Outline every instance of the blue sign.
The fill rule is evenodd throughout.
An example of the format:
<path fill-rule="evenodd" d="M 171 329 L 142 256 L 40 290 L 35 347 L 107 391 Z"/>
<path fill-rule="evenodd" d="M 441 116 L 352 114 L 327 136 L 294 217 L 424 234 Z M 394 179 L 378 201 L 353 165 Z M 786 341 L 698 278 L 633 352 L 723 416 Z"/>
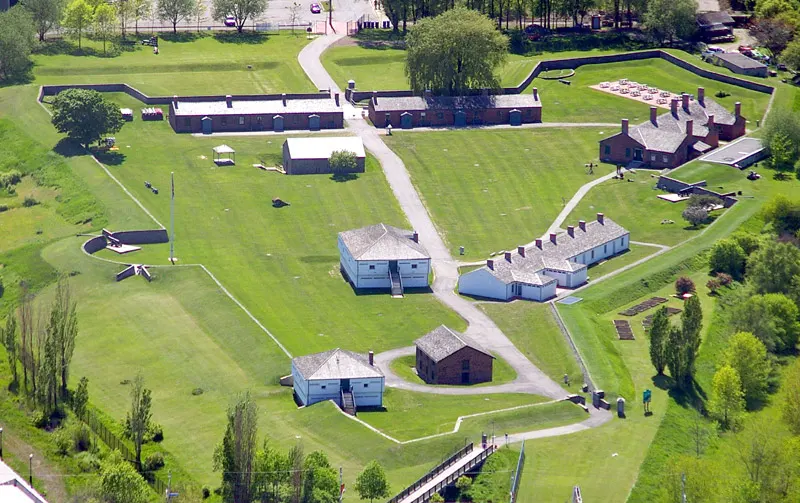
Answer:
<path fill-rule="evenodd" d="M 643 393 L 643 401 L 644 403 L 648 403 L 651 401 L 651 397 L 652 393 L 650 389 L 646 389 Z"/>

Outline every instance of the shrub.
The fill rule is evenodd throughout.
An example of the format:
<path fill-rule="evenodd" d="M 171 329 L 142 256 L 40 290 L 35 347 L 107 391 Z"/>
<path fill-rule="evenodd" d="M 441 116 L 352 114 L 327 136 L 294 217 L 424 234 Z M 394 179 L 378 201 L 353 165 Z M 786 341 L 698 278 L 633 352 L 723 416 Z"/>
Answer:
<path fill-rule="evenodd" d="M 350 173 L 356 171 L 357 167 L 357 155 L 353 152 L 342 150 L 337 150 L 332 153 L 329 160 L 332 173 Z"/>
<path fill-rule="evenodd" d="M 49 419 L 45 413 L 40 410 L 36 410 L 32 415 L 30 419 L 32 425 L 37 428 L 43 428 L 47 426 L 49 422 Z"/>
<path fill-rule="evenodd" d="M 55 448 L 56 453 L 62 456 L 66 456 L 69 452 L 72 445 L 72 441 L 70 433 L 64 428 L 60 428 L 52 434 L 52 438 Z"/>
<path fill-rule="evenodd" d="M 210 497 L 211 493 L 209 487 L 205 486 L 203 486 L 202 491 L 202 497 L 203 499 L 207 499 Z"/>
<path fill-rule="evenodd" d="M 9 206 L 5 204 L 0 204 L 0 213 L 7 211 L 9 208 Z"/>
<path fill-rule="evenodd" d="M 163 429 L 161 425 L 155 422 L 151 422 L 148 426 L 147 431 L 145 435 L 145 441 L 149 442 L 151 441 L 157 443 L 163 441 L 164 437 L 163 433 Z"/>
<path fill-rule="evenodd" d="M 79 452 L 75 457 L 76 462 L 79 469 L 84 472 L 96 472 L 100 467 L 100 461 L 95 454 L 88 452 Z"/>
<path fill-rule="evenodd" d="M 687 202 L 687 207 L 693 207 L 708 208 L 713 207 L 717 205 L 721 205 L 723 202 L 720 198 L 715 196 L 703 194 L 692 194 Z"/>
<path fill-rule="evenodd" d="M 725 286 L 726 287 L 732 284 L 733 280 L 732 276 L 728 274 L 724 273 L 717 273 L 716 277 L 716 281 L 718 281 L 721 286 Z"/>
<path fill-rule="evenodd" d="M 81 423 L 72 428 L 72 440 L 74 451 L 79 452 L 88 451 L 91 446 L 91 434 L 89 428 L 85 424 Z"/>
<path fill-rule="evenodd" d="M 730 96 L 730 93 L 727 92 L 723 90 L 720 90 L 715 93 L 716 98 L 717 97 L 720 98 L 724 98 Z"/>
<path fill-rule="evenodd" d="M 157 470 L 165 465 L 163 454 L 160 452 L 154 452 L 146 457 L 142 465 L 143 471 L 148 472 L 153 472 Z"/>
<path fill-rule="evenodd" d="M 686 277 L 679 277 L 675 283 L 676 293 L 680 296 L 688 293 L 692 293 L 696 291 L 696 288 L 694 283 L 690 278 Z"/>
<path fill-rule="evenodd" d="M 11 187 L 15 185 L 21 181 L 21 175 L 19 171 L 13 170 L 4 173 L 0 173 L 0 188 L 7 188 Z"/>
<path fill-rule="evenodd" d="M 39 204 L 37 200 L 34 197 L 30 196 L 26 196 L 23 201 L 23 206 L 26 207 L 31 207 L 36 205 Z"/>
<path fill-rule="evenodd" d="M 721 285 L 719 281 L 715 279 L 712 279 L 708 281 L 706 285 L 709 290 L 712 294 L 716 293 L 717 291 L 721 286 Z"/>

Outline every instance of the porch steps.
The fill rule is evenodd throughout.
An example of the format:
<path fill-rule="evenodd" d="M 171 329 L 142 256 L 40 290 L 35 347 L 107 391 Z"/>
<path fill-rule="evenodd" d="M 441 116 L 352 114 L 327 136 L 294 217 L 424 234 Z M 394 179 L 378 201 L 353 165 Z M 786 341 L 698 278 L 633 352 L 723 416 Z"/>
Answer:
<path fill-rule="evenodd" d="M 390 267 L 390 271 L 389 271 L 391 283 L 391 294 L 393 298 L 403 298 L 403 288 L 401 279 L 399 271 Z"/>
<path fill-rule="evenodd" d="M 356 416 L 356 409 L 354 400 L 352 392 L 348 391 L 342 391 L 342 408 L 344 412 L 352 416 Z"/>

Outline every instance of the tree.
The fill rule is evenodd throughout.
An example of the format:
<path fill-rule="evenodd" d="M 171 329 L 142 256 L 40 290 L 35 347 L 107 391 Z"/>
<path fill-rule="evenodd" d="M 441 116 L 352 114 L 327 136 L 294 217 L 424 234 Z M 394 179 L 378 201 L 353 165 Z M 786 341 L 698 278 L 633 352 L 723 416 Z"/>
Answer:
<path fill-rule="evenodd" d="M 789 367 L 784 376 L 782 387 L 782 395 L 781 406 L 783 419 L 793 434 L 800 435 L 800 360 L 795 360 Z"/>
<path fill-rule="evenodd" d="M 177 24 L 181 21 L 191 16 L 194 8 L 194 0 L 157 0 L 157 4 L 156 13 L 159 19 L 169 21 L 173 26 L 173 33 L 177 33 Z"/>
<path fill-rule="evenodd" d="M 303 503 L 334 503 L 338 501 L 339 491 L 339 486 L 337 478 L 337 472 L 331 466 L 325 454 L 320 451 L 315 451 L 306 456 L 303 468 L 305 475 L 303 485 Z"/>
<path fill-rule="evenodd" d="M 59 132 L 67 133 L 68 137 L 88 147 L 91 142 L 97 141 L 105 134 L 118 132 L 124 124 L 119 108 L 114 104 L 104 99 L 101 93 L 93 90 L 79 89 L 69 89 L 61 92 L 54 98 L 52 122 Z"/>
<path fill-rule="evenodd" d="M 712 382 L 711 398 L 708 405 L 711 416 L 718 420 L 725 429 L 735 427 L 744 409 L 745 402 L 741 386 L 741 381 L 736 370 L 730 366 L 724 364 L 714 375 Z"/>
<path fill-rule="evenodd" d="M 22 6 L 16 6 L 4 12 L 0 12 L 0 81 L 8 81 L 17 80 L 25 76 L 32 64 L 30 57 L 34 42 L 34 25 L 30 15 Z"/>
<path fill-rule="evenodd" d="M 734 442 L 746 474 L 756 490 L 755 497 L 746 501 L 772 502 L 783 501 L 796 501 L 796 498 L 786 497 L 798 475 L 798 451 L 797 440 L 790 437 L 789 433 L 770 417 L 759 415 L 749 421 L 746 428 L 734 437 Z"/>
<path fill-rule="evenodd" d="M 55 346 L 56 368 L 60 382 L 61 396 L 66 397 L 68 393 L 67 386 L 70 365 L 74 350 L 78 329 L 76 303 L 72 298 L 69 283 L 66 277 L 62 276 L 58 280 L 55 297 L 51 310 L 50 324 L 49 329 L 52 333 Z"/>
<path fill-rule="evenodd" d="M 222 21 L 228 16 L 231 15 L 235 17 L 237 32 L 242 33 L 244 25 L 248 19 L 254 19 L 264 13 L 267 8 L 267 0 L 213 0 L 212 5 L 212 17 L 217 20 Z"/>
<path fill-rule="evenodd" d="M 781 19 L 769 18 L 759 18 L 754 21 L 751 26 L 749 31 L 752 36 L 758 40 L 759 44 L 766 47 L 775 54 L 782 52 L 793 37 L 795 26 Z"/>
<path fill-rule="evenodd" d="M 216 448 L 214 454 L 214 469 L 222 472 L 222 491 L 223 501 L 237 503 L 251 501 L 253 488 L 253 467 L 256 451 L 257 421 L 257 406 L 248 391 L 239 395 L 235 403 L 229 406 L 227 413 L 228 422 L 223 440 Z"/>
<path fill-rule="evenodd" d="M 786 48 L 780 55 L 780 61 L 790 69 L 796 71 L 800 70 L 800 39 L 796 39 L 787 44 Z"/>
<path fill-rule="evenodd" d="M 134 18 L 133 7 L 134 9 L 134 2 L 130 0 L 115 0 L 112 8 L 119 22 L 122 38 L 124 39 L 126 35 L 126 29 L 129 25 L 130 21 Z M 95 12 L 95 17 L 98 18 L 98 9 Z M 97 23 L 97 19 L 95 19 L 95 23 Z M 104 54 L 105 52 L 105 45 L 104 47 Z"/>
<path fill-rule="evenodd" d="M 23 0 L 21 4 L 30 14 L 40 41 L 44 41 L 46 33 L 58 26 L 62 18 L 65 6 L 64 0 Z"/>
<path fill-rule="evenodd" d="M 799 311 L 797 305 L 790 299 L 782 294 L 768 294 L 764 295 L 756 295 L 741 299 L 736 305 L 732 306 L 730 315 L 731 325 L 735 330 L 749 332 L 756 336 L 766 346 L 767 350 L 774 352 L 784 352 L 794 349 L 800 337 L 800 322 L 798 322 Z"/>
<path fill-rule="evenodd" d="M 304 477 L 305 474 L 303 468 L 305 456 L 302 444 L 297 443 L 290 450 L 287 457 L 287 462 L 290 472 L 289 482 L 291 487 L 291 497 L 290 499 L 292 503 L 300 503 L 301 501 Z"/>
<path fill-rule="evenodd" d="M 667 339 L 670 333 L 671 325 L 668 319 L 666 307 L 662 307 L 653 315 L 652 322 L 649 332 L 649 349 L 651 361 L 658 375 L 662 375 L 667 363 L 666 352 L 666 345 Z"/>
<path fill-rule="evenodd" d="M 765 222 L 772 225 L 773 229 L 780 235 L 795 235 L 800 229 L 800 200 L 793 200 L 781 194 L 779 194 L 766 203 L 762 209 L 761 213 Z"/>
<path fill-rule="evenodd" d="M 671 45 L 675 38 L 686 39 L 692 36 L 696 30 L 696 17 L 697 5 L 695 0 L 649 0 L 643 20 L 645 25 L 659 43 L 667 39 Z"/>
<path fill-rule="evenodd" d="M 197 31 L 200 32 L 200 22 L 204 19 L 206 12 L 207 6 L 205 0 L 195 0 L 193 11 L 193 15 L 195 19 L 196 23 Z"/>
<path fill-rule="evenodd" d="M 335 174 L 352 173 L 357 170 L 357 157 L 354 152 L 343 150 L 335 150 L 330 157 L 329 162 L 331 169 Z"/>
<path fill-rule="evenodd" d="M 131 434 L 135 449 L 136 463 L 137 467 L 141 467 L 141 452 L 144 441 L 144 436 L 148 429 L 151 417 L 151 390 L 144 387 L 144 378 L 140 372 L 133 380 L 130 396 L 131 396 L 131 408 L 128 414 L 127 422 L 130 426 Z"/>
<path fill-rule="evenodd" d="M 800 275 L 800 250 L 789 243 L 769 242 L 760 248 L 749 257 L 747 265 L 748 277 L 752 283 L 757 293 L 786 293 L 790 291 L 793 278 Z"/>
<path fill-rule="evenodd" d="M 72 406 L 77 418 L 84 419 L 89 397 L 88 388 L 88 377 L 82 376 L 73 395 L 72 402 Z"/>
<path fill-rule="evenodd" d="M 361 499 L 367 499 L 371 502 L 376 499 L 389 497 L 389 487 L 386 475 L 382 467 L 376 460 L 369 462 L 363 471 L 357 476 L 355 488 Z"/>
<path fill-rule="evenodd" d="M 152 0 L 128 0 L 131 4 L 131 10 L 135 25 L 135 32 L 137 36 L 139 34 L 138 25 L 139 21 L 147 18 L 151 14 L 152 10 Z"/>
<path fill-rule="evenodd" d="M 693 293 L 696 291 L 696 287 L 693 281 L 687 277 L 683 276 L 676 279 L 675 286 L 676 292 L 678 296 L 682 296 L 686 294 Z"/>
<path fill-rule="evenodd" d="M 728 274 L 737 280 L 741 280 L 744 276 L 746 258 L 746 254 L 740 245 L 732 239 L 722 239 L 715 243 L 710 252 L 709 263 L 712 274 L 721 273 Z"/>
<path fill-rule="evenodd" d="M 13 312 L 8 315 L 6 322 L 5 329 L 2 330 L 2 342 L 6 350 L 8 361 L 12 374 L 12 384 L 16 386 L 18 384 L 17 361 L 18 356 L 17 335 L 17 327 L 16 318 Z"/>
<path fill-rule="evenodd" d="M 281 492 L 280 487 L 289 482 L 290 468 L 288 456 L 271 447 L 265 438 L 261 449 L 256 453 L 254 462 L 253 493 L 252 497 L 260 501 L 279 501 Z"/>
<path fill-rule="evenodd" d="M 80 50 L 83 32 L 91 26 L 93 19 L 93 8 L 84 0 L 72 0 L 67 6 L 65 11 L 64 18 L 61 24 L 70 31 L 73 35 L 77 35 L 79 47 Z"/>
<path fill-rule="evenodd" d="M 766 398 L 769 377 L 771 372 L 771 363 L 768 357 L 765 345 L 751 333 L 745 332 L 738 332 L 731 337 L 722 360 L 725 364 L 736 370 L 740 378 L 744 398 L 749 407 Z"/>
<path fill-rule="evenodd" d="M 457 7 L 435 17 L 423 19 L 415 24 L 406 39 L 407 50 L 405 72 L 409 80 L 412 91 L 419 94 L 428 89 L 438 94 L 453 95 L 461 95 L 471 89 L 490 88 L 497 88 L 499 84 L 495 71 L 506 58 L 508 45 L 508 39 L 495 29 L 492 22 L 478 12 L 461 7 Z"/>
<path fill-rule="evenodd" d="M 114 33 L 117 17 L 117 11 L 110 5 L 106 3 L 102 3 L 96 8 L 93 21 L 94 33 L 100 37 L 103 41 L 103 54 L 106 55 L 106 45 L 107 39 Z M 127 6 L 122 10 L 127 12 Z M 127 4 L 126 0 L 120 3 Z"/>
<path fill-rule="evenodd" d="M 682 218 L 691 224 L 692 227 L 696 228 L 700 225 L 708 221 L 709 215 L 708 211 L 704 208 L 700 207 L 687 207 L 682 213 Z"/>
<path fill-rule="evenodd" d="M 293 35 L 295 32 L 295 25 L 296 25 L 300 15 L 300 13 L 303 8 L 299 3 L 293 2 L 288 8 L 290 18 L 291 28 Z"/>
<path fill-rule="evenodd" d="M 700 343 L 700 331 L 702 327 L 702 312 L 697 295 L 686 300 L 683 313 L 681 327 L 671 327 L 666 345 L 666 361 L 671 375 L 680 389 L 687 389 L 690 385 L 693 378 L 697 353 Z"/>
<path fill-rule="evenodd" d="M 746 256 L 748 256 L 759 248 L 760 244 L 759 237 L 751 233 L 742 231 L 733 234 L 730 238 L 736 242 L 743 250 Z"/>
<path fill-rule="evenodd" d="M 150 489 L 147 483 L 137 471 L 123 459 L 119 451 L 114 450 L 101 464 L 100 479 L 100 490 L 105 501 L 116 503 L 147 503 L 150 499 Z"/>
<path fill-rule="evenodd" d="M 785 134 L 779 132 L 772 137 L 769 144 L 769 150 L 771 155 L 769 159 L 769 163 L 772 168 L 778 171 L 791 171 L 794 167 L 794 161 L 797 156 L 796 147 L 791 143 L 791 139 Z"/>
<path fill-rule="evenodd" d="M 472 478 L 465 476 L 460 476 L 456 481 L 455 485 L 458 490 L 462 494 L 469 490 L 472 484 Z"/>
<path fill-rule="evenodd" d="M 762 141 L 770 150 L 776 135 L 783 135 L 789 139 L 793 147 L 800 144 L 800 115 L 792 111 L 791 108 L 779 108 L 772 110 L 764 125 L 764 131 Z M 792 152 L 796 155 L 797 150 L 792 148 Z"/>
<path fill-rule="evenodd" d="M 429 501 L 432 503 L 445 503 L 445 499 L 444 498 L 440 493 L 436 492 L 431 497 Z"/>

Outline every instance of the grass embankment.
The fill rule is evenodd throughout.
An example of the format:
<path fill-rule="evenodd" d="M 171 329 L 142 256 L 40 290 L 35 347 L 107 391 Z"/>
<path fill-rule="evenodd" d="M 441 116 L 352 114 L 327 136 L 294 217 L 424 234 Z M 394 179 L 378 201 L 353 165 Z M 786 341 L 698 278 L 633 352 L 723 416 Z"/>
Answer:
<path fill-rule="evenodd" d="M 510 382 L 516 379 L 517 375 L 513 368 L 504 360 L 500 357 L 496 357 L 493 362 L 492 375 L 492 380 L 488 382 L 468 386 L 471 388 L 475 388 L 498 385 Z M 426 384 L 417 374 L 414 370 L 416 363 L 416 359 L 414 355 L 410 355 L 395 359 L 391 364 L 391 368 L 397 375 L 410 382 L 421 384 Z M 448 387 L 448 385 L 430 385 L 437 387 Z"/>
<path fill-rule="evenodd" d="M 597 178 L 610 171 L 613 167 L 604 165 L 595 169 L 592 176 L 584 165 L 592 160 L 596 164 L 598 128 L 583 128 L 572 130 L 556 129 L 522 130 L 444 131 L 421 134 L 401 133 L 386 138 L 389 145 L 403 160 L 417 189 L 454 256 L 458 255 L 458 246 L 466 246 L 465 260 L 485 258 L 491 253 L 531 242 L 545 231 L 562 208 L 564 200 L 569 200 L 580 186 Z"/>

